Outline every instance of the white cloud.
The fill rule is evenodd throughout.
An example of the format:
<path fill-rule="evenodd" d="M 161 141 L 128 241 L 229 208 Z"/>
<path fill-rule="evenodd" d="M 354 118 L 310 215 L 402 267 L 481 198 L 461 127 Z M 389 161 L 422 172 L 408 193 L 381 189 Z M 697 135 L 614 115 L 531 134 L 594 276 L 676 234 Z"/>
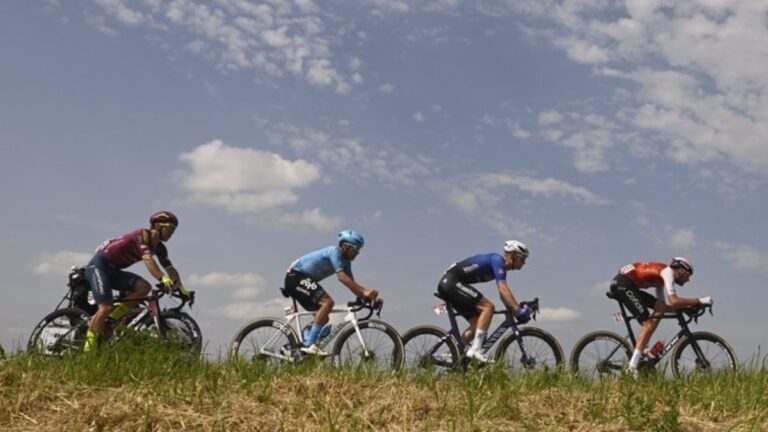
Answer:
<path fill-rule="evenodd" d="M 507 186 L 513 186 L 532 195 L 550 197 L 554 195 L 573 198 L 580 202 L 590 205 L 598 205 L 607 204 L 606 200 L 583 187 L 574 185 L 569 183 L 551 178 L 540 179 L 524 176 L 518 176 L 506 174 L 484 174 L 479 177 L 479 183 L 493 184 L 496 188 Z"/>
<path fill-rule="evenodd" d="M 303 128 L 285 123 L 267 133 L 275 146 L 288 146 L 302 156 L 315 161 L 326 170 L 333 170 L 344 176 L 353 176 L 356 181 L 370 179 L 391 184 L 404 185 L 412 185 L 433 171 L 429 166 L 432 161 L 421 155 L 411 155 L 392 145 L 378 146 L 362 142 L 361 138 L 351 137 L 333 137 L 330 133 L 310 128 Z"/>
<path fill-rule="evenodd" d="M 666 155 L 678 163 L 692 165 L 722 161 L 728 161 L 745 170 L 764 175 L 768 166 L 768 152 L 764 151 L 768 136 L 768 78 L 765 59 L 768 55 L 768 28 L 765 21 L 768 4 L 762 0 L 707 1 L 683 0 L 672 2 L 630 0 L 624 3 L 606 2 L 575 2 L 560 0 L 499 2 L 474 2 L 478 9 L 492 15 L 518 18 L 531 17 L 531 34 L 549 39 L 552 44 L 562 49 L 574 62 L 602 64 L 595 74 L 627 80 L 623 94 L 618 107 L 607 106 L 618 101 L 604 101 L 606 109 L 616 113 L 612 123 L 619 128 L 610 132 L 611 142 L 629 143 L 626 137 L 636 132 L 651 132 L 654 139 L 666 147 Z M 594 146 L 586 139 L 577 143 L 570 143 L 576 154 L 576 165 L 581 171 L 592 172 L 609 168 L 606 160 L 600 160 L 613 144 Z M 582 123 L 581 133 L 586 137 L 593 128 Z M 550 133 L 550 139 L 562 145 L 562 141 Z M 540 123 L 546 127 L 551 124 L 540 117 Z M 649 152 L 642 152 L 643 157 L 656 156 Z"/>
<path fill-rule="evenodd" d="M 246 286 L 254 286 L 260 288 L 266 286 L 266 280 L 260 275 L 256 273 L 235 273 L 213 272 L 201 275 L 191 274 L 187 279 L 187 284 L 197 286 L 220 288 L 228 288 Z"/>
<path fill-rule="evenodd" d="M 716 246 L 721 252 L 724 258 L 729 261 L 734 268 L 745 270 L 750 270 L 765 271 L 768 267 L 768 253 L 751 246 L 743 245 L 735 245 L 723 242 L 717 242 Z"/>
<path fill-rule="evenodd" d="M 696 245 L 696 237 L 692 229 L 677 229 L 671 231 L 668 236 L 669 240 L 669 245 L 675 249 L 688 250 L 693 249 Z"/>
<path fill-rule="evenodd" d="M 219 140 L 214 140 L 181 155 L 180 160 L 188 165 L 188 170 L 177 173 L 179 184 L 188 191 L 187 202 L 221 207 L 232 213 L 256 215 L 268 214 L 284 207 L 299 202 L 295 190 L 317 182 L 320 178 L 320 170 L 318 166 L 303 160 L 290 161 L 275 153 L 252 149 L 227 146 Z M 286 227 L 292 224 L 322 228 L 326 228 L 339 222 L 339 218 L 324 216 L 320 209 L 315 208 L 293 216 L 291 212 L 285 212 L 285 217 L 271 219 Z"/>
<path fill-rule="evenodd" d="M 214 308 L 215 313 L 230 319 L 237 320 L 243 320 L 252 319 L 263 316 L 274 316 L 279 314 L 283 308 L 290 305 L 288 300 L 284 298 L 277 298 L 264 302 L 238 302 L 228 304 Z"/>
<path fill-rule="evenodd" d="M 538 120 L 539 124 L 543 126 L 549 126 L 553 124 L 559 123 L 562 119 L 562 115 L 556 111 L 548 111 L 539 113 Z"/>
<path fill-rule="evenodd" d="M 568 308 L 563 307 L 559 308 L 542 308 L 536 319 L 543 322 L 565 322 L 578 320 L 581 316 L 580 312 Z"/>
<path fill-rule="evenodd" d="M 378 90 L 383 93 L 389 94 L 394 92 L 396 86 L 392 84 L 383 84 L 378 87 Z"/>
<path fill-rule="evenodd" d="M 181 41 L 181 46 L 190 47 L 205 58 L 213 60 L 219 69 L 226 72 L 253 69 L 275 76 L 291 74 L 319 87 L 333 88 L 339 93 L 347 93 L 354 83 L 362 82 L 359 59 L 347 59 L 348 74 L 342 71 L 334 56 L 334 49 L 341 41 L 336 31 L 336 16 L 327 8 L 318 8 L 312 0 L 280 1 L 256 3 L 239 0 L 218 0 L 214 2 L 187 0 L 130 2 L 126 0 L 94 0 L 104 13 L 93 20 L 95 26 L 103 31 L 111 30 L 104 22 L 103 16 L 110 17 L 120 24 L 134 26 L 144 26 L 151 30 L 162 30 L 159 35 L 170 32 Z"/>
<path fill-rule="evenodd" d="M 419 123 L 423 123 L 427 120 L 425 116 L 421 111 L 417 111 L 413 116 L 414 120 Z"/>
<path fill-rule="evenodd" d="M 72 266 L 86 266 L 94 254 L 67 251 L 61 251 L 53 253 L 45 253 L 38 257 L 33 267 L 33 271 L 38 275 L 58 277 L 66 277 L 69 271 Z"/>
<path fill-rule="evenodd" d="M 508 235 L 512 233 L 520 237 L 530 237 L 536 232 L 535 228 L 511 216 L 509 210 L 503 208 L 510 201 L 505 197 L 510 191 L 510 186 L 529 195 L 547 197 L 558 196 L 571 198 L 585 205 L 601 205 L 608 202 L 585 188 L 551 178 L 543 179 L 499 173 L 486 173 L 473 176 L 458 183 L 436 183 L 432 187 L 444 201 L 456 208 L 473 216 L 503 235 Z"/>

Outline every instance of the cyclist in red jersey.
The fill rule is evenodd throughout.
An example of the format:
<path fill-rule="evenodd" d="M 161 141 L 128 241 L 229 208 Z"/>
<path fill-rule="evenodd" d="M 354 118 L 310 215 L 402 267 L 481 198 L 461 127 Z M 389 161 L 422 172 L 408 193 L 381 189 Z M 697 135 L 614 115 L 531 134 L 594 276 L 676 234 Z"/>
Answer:
<path fill-rule="evenodd" d="M 150 216 L 150 229 L 141 228 L 119 237 L 107 240 L 97 247 L 96 252 L 86 268 L 85 274 L 99 308 L 90 321 L 84 351 L 90 351 L 98 345 L 105 321 L 109 318 L 118 319 L 138 303 L 130 300 L 147 296 L 152 288 L 149 283 L 138 275 L 122 270 L 142 260 L 151 275 L 163 284 L 165 288 L 171 292 L 177 289 L 184 294 L 190 294 L 182 286 L 179 274 L 168 258 L 168 253 L 164 243 L 172 237 L 178 224 L 177 216 L 168 211 L 160 211 Z M 112 294 L 113 289 L 126 293 L 121 302 L 115 307 Z M 165 274 L 152 257 L 156 255 L 165 272 Z"/>
<path fill-rule="evenodd" d="M 713 299 L 709 296 L 698 298 L 684 298 L 677 295 L 674 285 L 684 286 L 693 274 L 693 267 L 689 259 L 678 257 L 674 257 L 669 265 L 658 262 L 639 262 L 627 265 L 622 267 L 612 281 L 610 289 L 616 299 L 622 302 L 638 320 L 642 327 L 629 365 L 630 372 L 635 375 L 644 350 L 665 312 L 702 304 L 713 304 Z M 640 290 L 649 288 L 656 288 L 656 296 Z M 653 309 L 652 316 L 648 309 Z"/>

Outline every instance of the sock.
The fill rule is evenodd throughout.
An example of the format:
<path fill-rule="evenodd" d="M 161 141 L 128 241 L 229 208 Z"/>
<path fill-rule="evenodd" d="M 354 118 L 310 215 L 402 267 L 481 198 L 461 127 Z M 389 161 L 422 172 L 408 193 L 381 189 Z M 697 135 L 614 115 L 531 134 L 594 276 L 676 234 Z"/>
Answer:
<path fill-rule="evenodd" d="M 629 367 L 632 369 L 636 369 L 638 365 L 642 355 L 642 351 L 637 349 L 635 349 L 629 363 Z"/>
<path fill-rule="evenodd" d="M 124 316 L 131 308 L 125 304 L 123 303 L 120 303 L 116 304 L 115 309 L 110 313 L 109 317 L 115 320 L 118 320 Z"/>
<path fill-rule="evenodd" d="M 84 347 L 84 352 L 89 352 L 87 351 L 95 350 L 98 345 L 99 337 L 99 333 L 94 331 L 89 328 L 87 331 L 85 344 Z"/>
<path fill-rule="evenodd" d="M 308 347 L 314 344 L 317 340 L 319 334 L 323 326 L 322 324 L 314 323 L 313 323 L 308 337 L 305 341 L 305 345 Z"/>
<path fill-rule="evenodd" d="M 486 332 L 485 330 L 478 330 L 480 329 L 476 330 L 476 331 L 474 339 L 472 343 L 471 349 L 472 349 L 477 352 L 481 351 L 483 343 L 485 342 L 485 338 Z"/>

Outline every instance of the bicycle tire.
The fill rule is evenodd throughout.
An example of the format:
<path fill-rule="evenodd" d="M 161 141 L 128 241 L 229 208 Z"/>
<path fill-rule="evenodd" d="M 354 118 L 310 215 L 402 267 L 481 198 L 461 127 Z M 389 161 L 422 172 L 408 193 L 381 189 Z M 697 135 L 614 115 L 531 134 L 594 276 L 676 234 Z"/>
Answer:
<path fill-rule="evenodd" d="M 41 320 L 33 330 L 26 347 L 29 353 L 35 352 L 47 356 L 61 357 L 67 354 L 81 352 L 84 346 L 90 315 L 84 310 L 77 308 L 63 308 L 51 312 Z"/>
<path fill-rule="evenodd" d="M 357 322 L 365 347 L 362 346 L 353 325 L 349 325 L 341 331 L 337 337 L 332 353 L 335 362 L 338 366 L 396 371 L 403 366 L 403 347 L 402 340 L 398 332 L 391 326 L 383 321 L 371 319 Z"/>
<path fill-rule="evenodd" d="M 415 327 L 407 331 L 402 337 L 404 353 L 404 367 L 411 369 L 427 369 L 440 372 L 454 371 L 459 363 L 460 357 L 459 349 L 452 337 L 443 329 L 436 326 L 424 325 Z M 433 351 L 430 355 L 427 351 Z"/>
<path fill-rule="evenodd" d="M 282 319 L 269 317 L 255 320 L 243 326 L 235 335 L 230 343 L 227 356 L 231 360 L 263 361 L 269 364 L 277 365 L 285 361 L 292 361 L 294 353 L 298 352 L 300 345 L 298 336 L 293 328 L 287 325 Z M 268 347 L 264 345 L 275 337 Z"/>
<path fill-rule="evenodd" d="M 496 351 L 496 362 L 504 365 L 508 372 L 513 373 L 550 370 L 555 370 L 562 367 L 564 354 L 558 341 L 549 333 L 542 329 L 530 327 L 520 329 L 519 334 L 510 333 L 499 342 L 499 346 Z M 518 343 L 518 338 L 523 344 L 527 355 L 525 359 Z"/>
<path fill-rule="evenodd" d="M 161 313 L 161 319 L 165 329 L 162 333 L 158 331 L 153 317 L 150 313 L 142 319 L 137 330 L 146 331 L 153 335 L 159 337 L 163 332 L 166 339 L 178 344 L 199 354 L 202 349 L 202 335 L 199 327 L 192 317 L 184 312 L 173 310 L 163 310 Z"/>
<path fill-rule="evenodd" d="M 585 335 L 575 344 L 570 357 L 571 371 L 592 378 L 620 375 L 628 365 L 632 355 L 633 349 L 626 339 L 611 331 L 595 331 Z"/>
<path fill-rule="evenodd" d="M 672 354 L 671 365 L 674 376 L 678 378 L 695 373 L 715 373 L 727 371 L 734 371 L 738 369 L 738 363 L 736 355 L 733 349 L 724 339 L 717 335 L 709 332 L 693 332 L 692 334 L 681 339 L 677 344 Z M 705 358 L 699 358 L 692 345 L 693 340 L 697 344 Z"/>

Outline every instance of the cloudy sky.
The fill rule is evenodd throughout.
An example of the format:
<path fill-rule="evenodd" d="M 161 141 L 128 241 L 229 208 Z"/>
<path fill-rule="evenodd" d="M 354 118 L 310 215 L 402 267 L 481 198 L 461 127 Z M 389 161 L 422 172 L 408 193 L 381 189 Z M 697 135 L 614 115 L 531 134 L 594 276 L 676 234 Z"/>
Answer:
<path fill-rule="evenodd" d="M 99 242 L 142 226 L 155 209 L 172 209 L 182 221 L 168 248 L 188 287 L 199 293 L 193 314 L 201 324 L 211 356 L 220 354 L 235 331 L 253 317 L 280 314 L 285 303 L 276 290 L 289 263 L 300 255 L 332 243 L 339 228 L 355 228 L 366 236 L 366 246 L 353 267 L 360 283 L 380 290 L 387 303 L 382 317 L 403 331 L 419 323 L 442 323 L 432 312 L 434 288 L 445 267 L 467 256 L 499 250 L 505 239 L 521 239 L 533 252 L 523 271 L 509 273 L 508 281 L 518 299 L 540 298 L 544 309 L 538 324 L 555 334 L 568 353 L 578 336 L 595 329 L 622 329 L 611 317 L 617 306 L 602 295 L 619 267 L 629 262 L 687 256 L 695 262 L 696 274 L 680 295 L 715 297 L 715 316 L 702 319 L 698 327 L 723 334 L 745 361 L 765 344 L 767 294 L 762 285 L 768 273 L 768 193 L 768 4 L 763 0 L 460 0 L 166 0 L 36 0 L 0 3 L 0 196 L 2 200 L 0 341 L 6 348 L 23 343 L 32 327 L 64 293 L 68 266 L 86 263 Z M 333 279 L 324 286 L 340 302 L 350 293 Z M 487 283 L 482 290 L 499 304 L 495 288 Z M 670 334 L 675 326 L 669 321 L 658 334 Z M 132 270 L 147 276 L 140 263 Z"/>

